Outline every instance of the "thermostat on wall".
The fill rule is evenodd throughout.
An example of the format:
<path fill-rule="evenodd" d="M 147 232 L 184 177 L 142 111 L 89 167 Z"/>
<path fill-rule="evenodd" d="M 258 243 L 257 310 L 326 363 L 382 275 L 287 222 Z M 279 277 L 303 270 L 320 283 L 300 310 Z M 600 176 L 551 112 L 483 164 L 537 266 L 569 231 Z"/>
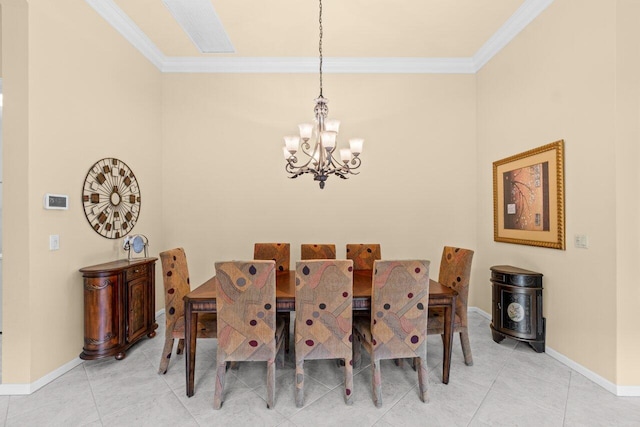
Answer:
<path fill-rule="evenodd" d="M 63 195 L 46 193 L 44 197 L 44 208 L 49 209 L 68 210 L 68 195 Z"/>

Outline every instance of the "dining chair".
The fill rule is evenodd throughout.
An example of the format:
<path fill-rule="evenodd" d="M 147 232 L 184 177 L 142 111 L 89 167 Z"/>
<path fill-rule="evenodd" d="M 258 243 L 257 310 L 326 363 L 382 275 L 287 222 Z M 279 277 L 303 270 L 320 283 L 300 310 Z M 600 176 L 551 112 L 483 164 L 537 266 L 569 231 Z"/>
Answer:
<path fill-rule="evenodd" d="M 373 403 L 378 407 L 382 406 L 380 360 L 387 359 L 412 358 L 418 374 L 419 390 L 420 397 L 423 402 L 428 402 L 428 379 L 426 359 L 427 341 L 427 321 L 429 282 L 429 260 L 409 260 L 405 261 L 375 261 L 372 289 L 371 319 L 360 317 L 354 318 L 354 333 L 358 340 L 354 345 L 354 358 L 359 359 L 362 346 L 371 355 Z"/>
<path fill-rule="evenodd" d="M 184 347 L 185 330 L 184 307 L 183 297 L 190 292 L 189 274 L 185 252 L 183 248 L 174 248 L 160 253 L 163 277 L 165 304 L 165 320 L 166 324 L 165 335 L 165 342 L 160 361 L 158 373 L 163 375 L 167 372 L 174 345 L 174 340 L 179 339 L 176 354 L 181 354 Z M 197 333 L 197 338 L 217 338 L 217 321 L 216 314 L 210 313 L 203 313 L 198 316 Z"/>
<path fill-rule="evenodd" d="M 304 361 L 314 359 L 343 359 L 345 380 L 344 398 L 346 404 L 351 404 L 353 395 L 352 310 L 353 286 L 353 262 L 349 260 L 308 260 L 296 262 L 296 274 L 295 303 L 296 309 L 295 328 L 296 392 L 295 399 L 297 408 L 304 406 Z"/>
<path fill-rule="evenodd" d="M 445 246 L 443 250 L 439 273 L 438 282 L 457 291 L 456 305 L 455 310 L 454 333 L 460 333 L 460 338 L 465 364 L 469 366 L 473 365 L 473 361 L 469 338 L 468 327 L 467 312 L 470 276 L 471 268 L 474 251 L 466 249 Z M 437 334 L 444 335 L 444 309 L 440 308 L 430 308 L 428 312 L 428 334 L 432 335 Z"/>
<path fill-rule="evenodd" d="M 254 243 L 254 259 L 259 260 L 275 260 L 277 271 L 288 271 L 290 268 L 290 243 Z"/>
<path fill-rule="evenodd" d="M 372 270 L 374 261 L 381 259 L 381 249 L 380 244 L 346 244 L 346 258 L 354 261 L 354 270 Z"/>
<path fill-rule="evenodd" d="M 336 259 L 336 249 L 335 244 L 301 244 L 301 260 L 324 259 Z"/>
<path fill-rule="evenodd" d="M 215 266 L 217 281 L 216 298 L 218 325 L 217 368 L 214 397 L 214 408 L 219 410 L 222 404 L 227 362 L 258 361 L 267 361 L 267 408 L 274 408 L 275 386 L 276 355 L 282 365 L 281 351 L 283 338 L 284 322 L 276 316 L 276 295 L 275 262 L 270 260 L 216 262 Z"/>
<path fill-rule="evenodd" d="M 254 259 L 259 260 L 274 260 L 276 264 L 276 269 L 281 272 L 290 270 L 290 243 L 254 243 Z M 284 351 L 288 354 L 290 350 L 290 335 L 291 315 L 290 311 L 285 313 L 277 313 L 277 316 L 282 318 L 285 322 Z"/>

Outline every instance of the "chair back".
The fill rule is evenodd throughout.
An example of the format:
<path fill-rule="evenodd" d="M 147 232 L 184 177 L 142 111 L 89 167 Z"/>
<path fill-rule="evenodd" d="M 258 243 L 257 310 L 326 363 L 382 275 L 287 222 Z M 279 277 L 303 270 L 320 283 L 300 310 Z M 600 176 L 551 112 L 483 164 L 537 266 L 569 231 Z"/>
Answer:
<path fill-rule="evenodd" d="M 336 249 L 335 244 L 301 244 L 301 260 L 324 259 L 336 259 Z"/>
<path fill-rule="evenodd" d="M 467 326 L 467 310 L 471 267 L 474 251 L 472 250 L 445 246 L 443 249 L 438 282 L 457 291 L 458 295 L 456 299 L 456 314 L 460 317 L 462 325 Z"/>
<path fill-rule="evenodd" d="M 162 266 L 165 304 L 165 316 L 167 325 L 173 325 L 180 317 L 184 315 L 184 303 L 183 299 L 186 294 L 190 292 L 190 287 L 189 274 L 185 252 L 183 248 L 176 248 L 159 253 Z"/>
<path fill-rule="evenodd" d="M 372 294 L 371 327 L 375 356 L 377 360 L 381 359 L 415 357 L 426 357 L 427 318 L 429 283 L 429 268 L 430 262 L 425 260 L 409 260 L 405 261 L 375 261 Z"/>
<path fill-rule="evenodd" d="M 254 248 L 254 260 L 275 260 L 277 271 L 288 271 L 290 268 L 290 243 L 255 243 Z"/>
<path fill-rule="evenodd" d="M 296 336 L 296 359 L 320 359 L 343 358 L 349 363 L 352 358 L 352 309 L 353 287 L 353 262 L 349 260 L 308 260 L 296 262 L 296 298 L 295 302 L 296 320 L 295 332 Z"/>
<path fill-rule="evenodd" d="M 354 261 L 354 270 L 372 270 L 373 268 L 374 261 L 381 259 L 381 249 L 380 244 L 346 244 L 346 258 Z"/>
<path fill-rule="evenodd" d="M 276 326 L 276 295 L 275 262 L 271 260 L 216 262 L 215 266 L 217 279 L 216 296 L 218 323 L 218 360 L 235 361 L 263 361 L 275 358 L 276 352 L 275 330 Z"/>

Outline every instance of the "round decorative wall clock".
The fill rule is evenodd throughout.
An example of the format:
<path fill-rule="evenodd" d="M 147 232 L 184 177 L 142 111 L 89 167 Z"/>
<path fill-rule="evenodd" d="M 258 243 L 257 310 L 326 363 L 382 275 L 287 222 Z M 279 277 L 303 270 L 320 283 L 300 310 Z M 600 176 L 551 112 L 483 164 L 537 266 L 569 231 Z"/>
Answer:
<path fill-rule="evenodd" d="M 116 239 L 127 235 L 136 224 L 140 211 L 141 202 L 140 191 L 135 175 L 125 163 L 115 158 L 105 158 L 97 162 L 91 167 L 86 176 L 83 189 L 83 202 L 85 215 L 89 223 L 97 233 L 107 238 Z"/>

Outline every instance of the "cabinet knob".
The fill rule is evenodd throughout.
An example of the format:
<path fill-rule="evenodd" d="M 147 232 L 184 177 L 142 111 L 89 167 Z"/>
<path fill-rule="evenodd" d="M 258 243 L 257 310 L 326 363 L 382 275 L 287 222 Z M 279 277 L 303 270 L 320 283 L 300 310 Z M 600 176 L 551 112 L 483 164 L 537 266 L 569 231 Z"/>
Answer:
<path fill-rule="evenodd" d="M 498 302 L 497 305 L 499 310 L 503 309 L 502 308 L 501 305 L 502 304 Z"/>
<path fill-rule="evenodd" d="M 140 270 L 139 269 L 135 269 L 134 272 L 134 273 L 138 273 Z"/>

